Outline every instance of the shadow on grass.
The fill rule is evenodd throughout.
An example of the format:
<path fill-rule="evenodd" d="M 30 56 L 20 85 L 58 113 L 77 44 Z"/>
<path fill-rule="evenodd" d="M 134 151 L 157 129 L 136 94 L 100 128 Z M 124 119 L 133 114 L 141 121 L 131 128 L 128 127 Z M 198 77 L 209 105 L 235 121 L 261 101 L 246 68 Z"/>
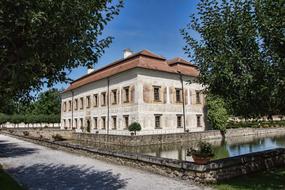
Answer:
<path fill-rule="evenodd" d="M 28 148 L 22 147 L 15 143 L 9 143 L 8 141 L 2 140 L 0 142 L 0 157 L 16 157 L 23 156 L 31 154 L 36 153 L 38 149 L 32 148 Z"/>
<path fill-rule="evenodd" d="M 56 165 L 52 164 L 46 165 L 41 164 L 38 164 L 27 167 L 23 166 L 9 169 L 8 172 L 14 175 L 27 189 L 31 189 L 52 190 L 68 190 L 72 189 L 77 190 L 91 190 L 102 189 L 115 190 L 120 189 L 125 187 L 127 183 L 127 179 L 120 179 L 120 174 L 114 175 L 110 170 L 104 171 L 97 171 L 91 168 L 72 166 Z"/>
<path fill-rule="evenodd" d="M 222 182 L 215 186 L 217 188 L 215 189 L 224 190 L 284 190 L 285 188 L 285 168 L 281 168 L 283 169 L 278 169 L 270 171 L 266 171 L 259 173 L 251 175 L 240 177 Z"/>

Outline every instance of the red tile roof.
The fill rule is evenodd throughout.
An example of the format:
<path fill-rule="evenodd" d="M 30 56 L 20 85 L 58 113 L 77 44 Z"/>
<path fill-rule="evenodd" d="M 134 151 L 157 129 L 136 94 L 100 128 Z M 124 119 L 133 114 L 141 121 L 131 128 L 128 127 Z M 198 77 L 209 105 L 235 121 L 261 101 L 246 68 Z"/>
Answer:
<path fill-rule="evenodd" d="M 82 86 L 119 73 L 135 68 L 143 68 L 153 70 L 161 71 L 171 73 L 177 73 L 178 71 L 185 75 L 196 77 L 198 76 L 199 72 L 196 66 L 186 61 L 181 58 L 176 58 L 169 60 L 167 60 L 163 57 L 155 54 L 147 50 L 143 50 L 124 59 L 120 59 L 100 69 L 94 71 L 88 74 L 83 76 L 76 80 L 72 82 L 68 88 L 64 92 L 72 90 Z"/>

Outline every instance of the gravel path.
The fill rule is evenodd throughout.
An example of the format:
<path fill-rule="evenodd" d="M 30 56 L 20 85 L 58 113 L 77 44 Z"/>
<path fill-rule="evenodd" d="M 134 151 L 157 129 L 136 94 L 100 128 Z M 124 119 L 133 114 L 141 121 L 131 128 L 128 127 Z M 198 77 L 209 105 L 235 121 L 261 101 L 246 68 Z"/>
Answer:
<path fill-rule="evenodd" d="M 0 162 L 8 172 L 20 182 L 25 188 L 32 190 L 79 190 L 116 189 L 147 190 L 155 189 L 159 190 L 174 189 L 180 190 L 185 189 L 189 190 L 210 189 L 206 187 L 199 187 L 188 182 L 177 180 L 143 171 L 128 167 L 113 164 L 61 151 L 55 150 L 28 142 L 2 135 L 0 135 Z"/>

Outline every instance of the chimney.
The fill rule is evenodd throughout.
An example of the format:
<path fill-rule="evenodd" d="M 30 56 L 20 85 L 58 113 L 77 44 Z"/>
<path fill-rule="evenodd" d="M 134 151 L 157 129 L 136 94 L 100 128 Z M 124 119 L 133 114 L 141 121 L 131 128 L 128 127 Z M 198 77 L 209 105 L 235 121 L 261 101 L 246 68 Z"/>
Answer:
<path fill-rule="evenodd" d="M 91 66 L 88 66 L 87 70 L 87 74 L 89 74 L 94 71 L 92 64 Z"/>
<path fill-rule="evenodd" d="M 123 57 L 124 59 L 132 55 L 134 53 L 129 49 L 127 48 L 123 50 Z"/>

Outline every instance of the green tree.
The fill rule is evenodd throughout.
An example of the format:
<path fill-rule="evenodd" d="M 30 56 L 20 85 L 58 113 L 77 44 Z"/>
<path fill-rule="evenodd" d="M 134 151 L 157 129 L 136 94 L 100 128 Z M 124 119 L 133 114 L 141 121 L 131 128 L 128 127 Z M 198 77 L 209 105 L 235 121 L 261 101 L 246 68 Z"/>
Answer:
<path fill-rule="evenodd" d="M 285 79 L 284 81 L 284 62 L 273 58 L 279 53 L 273 53 L 271 57 L 269 56 L 270 48 L 272 41 L 265 38 L 272 39 L 270 36 L 261 31 L 268 21 L 258 14 L 257 5 L 264 8 L 266 6 L 262 3 L 258 4 L 258 0 L 253 1 L 249 0 L 240 1 L 236 0 L 201 0 L 198 5 L 198 13 L 191 16 L 190 22 L 185 29 L 181 31 L 186 43 L 185 51 L 199 67 L 200 71 L 199 81 L 206 86 L 209 93 L 220 97 L 229 105 L 231 114 L 247 117 L 258 117 L 263 115 L 284 114 L 285 99 L 284 92 Z M 271 30 L 273 36 L 281 37 L 284 41 L 284 1 L 280 1 L 280 6 L 274 9 L 274 15 L 271 15 L 274 21 L 283 20 L 282 22 L 273 22 L 276 24 L 270 26 L 275 28 Z M 284 51 L 284 47 L 275 51 Z M 274 1 L 266 0 L 267 4 Z M 283 64 L 283 68 L 278 66 Z"/>
<path fill-rule="evenodd" d="M 209 95 L 208 93 L 207 98 L 208 117 L 208 119 L 213 129 L 217 129 L 223 132 L 227 131 L 226 130 L 227 123 L 229 118 L 229 115 L 226 106 L 226 104 L 222 98 L 215 96 Z"/>
<path fill-rule="evenodd" d="M 46 91 L 41 93 L 40 93 L 37 99 L 34 103 L 33 106 L 34 108 L 32 112 L 34 114 L 41 114 L 50 115 L 54 114 L 55 115 L 60 114 L 61 104 L 61 102 L 60 91 L 56 89 L 50 89 Z"/>
<path fill-rule="evenodd" d="M 0 85 L 0 105 L 4 105 L 3 97 L 17 97 L 29 96 L 30 90 L 39 90 L 45 83 L 49 86 L 57 82 L 68 81 L 67 74 L 71 69 L 80 66 L 89 66 L 97 61 L 100 56 L 104 53 L 104 49 L 110 45 L 113 37 L 108 37 L 102 38 L 102 33 L 106 25 L 114 16 L 119 14 L 119 11 L 123 4 L 122 0 L 114 2 L 111 0 L 63 0 L 59 1 L 53 0 L 43 0 L 39 1 L 21 0 L 12 1 L 8 0 L 2 0 L 0 3 Z"/>
<path fill-rule="evenodd" d="M 134 132 L 135 136 L 136 134 L 136 132 L 141 130 L 141 125 L 137 122 L 133 122 L 128 128 L 129 131 Z"/>

